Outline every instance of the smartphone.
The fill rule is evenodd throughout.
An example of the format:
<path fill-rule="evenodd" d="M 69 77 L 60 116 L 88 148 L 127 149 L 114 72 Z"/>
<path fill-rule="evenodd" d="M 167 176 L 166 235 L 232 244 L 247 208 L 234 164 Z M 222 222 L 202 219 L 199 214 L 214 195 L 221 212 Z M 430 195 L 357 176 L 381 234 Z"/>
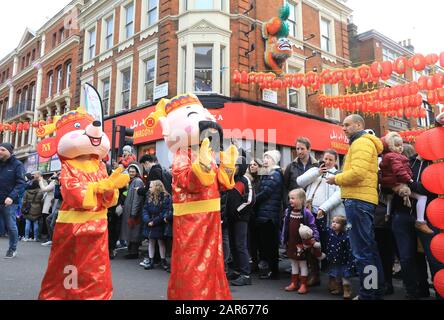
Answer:
<path fill-rule="evenodd" d="M 320 161 L 319 164 L 319 168 L 323 166 L 324 165 L 325 167 L 325 162 L 324 161 Z"/>

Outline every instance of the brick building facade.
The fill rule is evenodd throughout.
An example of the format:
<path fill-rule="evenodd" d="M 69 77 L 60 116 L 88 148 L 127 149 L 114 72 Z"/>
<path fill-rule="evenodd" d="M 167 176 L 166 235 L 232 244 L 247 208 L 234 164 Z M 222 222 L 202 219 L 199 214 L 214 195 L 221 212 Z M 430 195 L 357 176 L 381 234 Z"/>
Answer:
<path fill-rule="evenodd" d="M 279 8 L 286 3 L 291 7 L 289 22 L 293 53 L 286 63 L 286 71 L 291 73 L 315 71 L 320 72 L 324 69 L 344 68 L 351 65 L 348 41 L 347 20 L 352 11 L 341 1 L 331 0 L 151 0 L 81 0 L 73 2 L 47 23 L 36 33 L 29 36 L 38 48 L 30 73 L 36 84 L 35 105 L 31 108 L 27 120 L 46 119 L 85 102 L 82 86 L 87 82 L 94 85 L 102 97 L 106 115 L 110 119 L 116 119 L 129 113 L 150 108 L 157 103 L 153 93 L 165 92 L 158 97 L 172 97 L 185 92 L 195 92 L 210 109 L 212 101 L 239 101 L 280 111 L 284 121 L 303 121 L 304 117 L 315 118 L 320 124 L 333 125 L 341 120 L 342 115 L 337 111 L 320 109 L 317 92 L 308 92 L 303 88 L 278 91 L 275 103 L 264 101 L 262 91 L 254 85 L 238 85 L 231 81 L 233 70 L 268 71 L 264 59 L 265 42 L 262 37 L 262 27 L 265 22 L 278 15 Z M 13 73 L 14 62 L 29 54 L 22 45 L 0 63 L 0 81 L 3 71 L 9 70 L 8 83 L 0 83 L 0 103 L 5 112 L 13 106 L 16 101 L 8 86 L 12 83 L 16 92 L 17 74 Z M 284 156 L 283 163 L 291 161 L 291 148 L 295 142 L 282 145 L 277 141 Z M 344 92 L 344 87 L 336 86 L 321 87 L 320 91 L 334 95 Z M 159 141 L 145 141 L 148 145 L 156 147 L 161 152 L 164 148 Z M 5 119 L 17 121 L 24 118 Z M 31 138 L 31 150 L 35 141 Z M 2 137 L 7 140 L 12 137 Z"/>
<path fill-rule="evenodd" d="M 78 0 L 72 2 L 53 17 L 35 33 L 27 29 L 24 34 L 17 48 L 7 56 L 0 61 L 0 118 L 2 123 L 46 121 L 56 115 L 60 115 L 69 110 L 72 104 L 72 98 L 76 91 L 76 71 L 80 38 L 78 29 L 73 28 L 75 14 L 73 12 L 78 11 L 84 2 Z M 34 153 L 37 140 L 35 130 L 31 127 L 28 131 L 2 132 L 2 140 L 14 143 L 16 156 L 22 160 L 26 160 L 28 156 Z"/>
<path fill-rule="evenodd" d="M 375 30 L 371 30 L 363 33 L 358 34 L 358 27 L 354 24 L 349 24 L 348 28 L 350 49 L 350 55 L 354 68 L 364 64 L 370 65 L 375 61 L 381 62 L 384 61 L 390 61 L 394 62 L 398 57 L 403 56 L 410 58 L 415 54 L 413 45 L 410 40 L 404 41 L 398 43 Z M 386 117 L 381 115 L 369 116 L 365 116 L 367 127 L 374 129 L 378 136 L 382 136 L 388 131 L 405 131 L 429 126 L 433 123 L 435 108 L 425 101 L 423 105 L 427 112 L 427 117 L 424 119 L 418 119 L 402 117 Z M 432 71 L 428 68 L 422 72 L 416 72 L 415 70 L 408 68 L 406 73 L 402 76 L 394 73 L 389 80 L 380 83 L 380 87 L 386 86 L 391 87 L 397 85 L 401 85 L 409 82 L 418 80 L 421 75 L 428 75 Z M 426 95 L 423 94 L 423 100 L 426 100 Z"/>

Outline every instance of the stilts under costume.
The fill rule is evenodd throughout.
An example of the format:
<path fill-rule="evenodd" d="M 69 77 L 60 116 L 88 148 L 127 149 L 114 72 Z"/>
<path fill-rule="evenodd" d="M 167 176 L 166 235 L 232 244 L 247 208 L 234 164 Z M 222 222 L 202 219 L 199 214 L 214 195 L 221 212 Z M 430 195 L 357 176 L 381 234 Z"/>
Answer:
<path fill-rule="evenodd" d="M 110 143 L 106 135 L 102 132 L 101 123 L 97 121 L 83 109 L 79 109 L 56 118 L 54 123 L 38 129 L 37 136 L 43 137 L 55 132 L 56 136 L 44 140 L 39 143 L 37 148 L 40 155 L 44 157 L 50 157 L 57 153 L 62 163 L 60 178 L 61 191 L 63 198 L 54 232 L 52 245 L 47 270 L 42 283 L 39 299 L 44 300 L 88 300 L 111 299 L 113 291 L 108 248 L 107 209 L 115 205 L 118 199 L 118 189 L 126 185 L 129 180 L 129 176 L 122 173 L 123 169 L 117 169 L 109 178 L 104 164 L 101 160 L 109 153 Z"/>
<path fill-rule="evenodd" d="M 201 134 L 207 130 L 214 132 L 218 131 L 219 137 L 222 138 L 222 130 L 208 110 L 203 107 L 195 95 L 183 95 L 170 100 L 163 100 L 156 106 L 156 112 L 152 113 L 145 121 L 146 127 L 153 128 L 157 122 L 161 123 L 165 140 L 170 150 L 174 155 L 172 171 L 173 179 L 173 205 L 174 209 L 173 230 L 173 246 L 170 281 L 168 288 L 168 300 L 218 300 L 231 299 L 231 295 L 224 270 L 220 208 L 220 189 L 232 189 L 235 185 L 234 180 L 235 164 L 238 157 L 237 147 L 231 145 L 226 152 L 220 152 L 220 166 L 216 164 L 215 156 L 211 149 L 209 138 L 204 139 L 199 147 Z"/>

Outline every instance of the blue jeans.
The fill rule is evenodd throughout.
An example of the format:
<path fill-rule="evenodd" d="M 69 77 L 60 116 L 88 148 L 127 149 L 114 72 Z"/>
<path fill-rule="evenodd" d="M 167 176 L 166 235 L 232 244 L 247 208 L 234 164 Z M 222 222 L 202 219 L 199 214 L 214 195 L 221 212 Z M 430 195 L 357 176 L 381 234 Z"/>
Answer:
<path fill-rule="evenodd" d="M 415 227 L 415 218 L 406 213 L 397 213 L 395 210 L 392 216 L 392 227 L 393 233 L 398 249 L 402 273 L 402 277 L 407 294 L 415 297 L 417 293 L 417 274 L 418 274 L 416 257 L 417 247 L 417 239 Z"/>
<path fill-rule="evenodd" d="M 33 224 L 33 235 L 34 239 L 38 240 L 38 235 L 39 225 L 38 220 L 37 220 L 33 222 L 29 220 L 26 220 L 25 233 L 25 238 L 29 238 L 30 228 L 31 228 L 31 224 Z"/>
<path fill-rule="evenodd" d="M 0 214 L 0 236 L 2 236 L 6 235 L 6 225 L 5 220 L 2 214 Z"/>
<path fill-rule="evenodd" d="M 351 226 L 349 233 L 350 241 L 352 252 L 356 260 L 357 269 L 360 279 L 360 283 L 359 298 L 363 300 L 375 300 L 382 299 L 384 286 L 384 277 L 382 265 L 374 235 L 374 214 L 376 207 L 374 204 L 354 199 L 346 199 L 344 202 L 347 219 Z M 368 277 L 373 275 L 375 270 L 377 273 L 377 284 Z M 367 266 L 372 268 L 368 270 L 365 270 Z"/>
<path fill-rule="evenodd" d="M 17 247 L 18 239 L 18 230 L 16 220 L 16 212 L 18 208 L 18 204 L 14 204 L 8 207 L 7 207 L 3 205 L 0 205 L 0 216 L 4 216 L 3 217 L 6 223 L 7 231 L 8 229 L 9 241 L 9 249 L 15 251 L 16 251 Z"/>

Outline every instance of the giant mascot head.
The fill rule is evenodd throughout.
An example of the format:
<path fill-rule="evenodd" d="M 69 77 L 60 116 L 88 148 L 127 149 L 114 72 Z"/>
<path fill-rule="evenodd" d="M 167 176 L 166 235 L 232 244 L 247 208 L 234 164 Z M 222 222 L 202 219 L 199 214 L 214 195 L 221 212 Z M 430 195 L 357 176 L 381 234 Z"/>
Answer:
<path fill-rule="evenodd" d="M 145 121 L 145 125 L 152 130 L 160 122 L 163 136 L 170 151 L 174 153 L 179 149 L 184 149 L 189 147 L 198 145 L 205 138 L 210 138 L 215 146 L 222 147 L 223 135 L 223 131 L 220 125 L 216 121 L 215 117 L 206 109 L 202 105 L 197 96 L 190 94 L 184 94 L 176 97 L 170 100 L 164 99 L 160 101 L 156 107 L 156 111 L 150 114 Z"/>
<path fill-rule="evenodd" d="M 269 22 L 265 23 L 263 27 L 263 37 L 266 41 L 265 60 L 266 65 L 277 75 L 282 75 L 284 72 L 285 61 L 292 55 L 292 45 L 289 39 L 287 38 L 289 34 L 289 28 L 286 22 L 290 13 L 290 9 L 288 5 L 281 8 L 279 17 L 272 18 Z"/>
<path fill-rule="evenodd" d="M 48 136 L 55 133 L 55 136 L 43 140 L 38 144 L 37 149 L 40 156 L 49 158 L 57 153 L 61 159 L 73 159 L 84 156 L 96 157 L 102 159 L 106 157 L 110 149 L 110 142 L 107 136 L 102 130 L 100 121 L 95 121 L 93 116 L 87 113 L 84 108 L 80 108 L 75 111 L 71 111 L 60 117 L 55 117 L 53 123 L 39 128 L 36 135 L 41 138 Z"/>

